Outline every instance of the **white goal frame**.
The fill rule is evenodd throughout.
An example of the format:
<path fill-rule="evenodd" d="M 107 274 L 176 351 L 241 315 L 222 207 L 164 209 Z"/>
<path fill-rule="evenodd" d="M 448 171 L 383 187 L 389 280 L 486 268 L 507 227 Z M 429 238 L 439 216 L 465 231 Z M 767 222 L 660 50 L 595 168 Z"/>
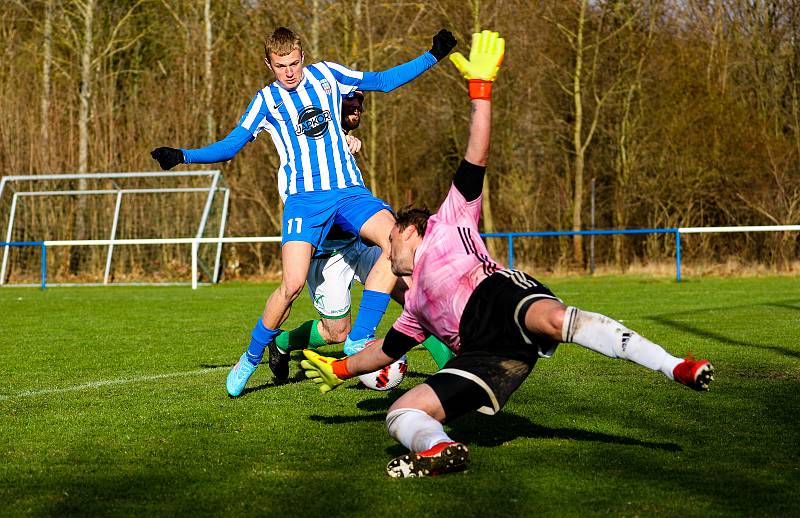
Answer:
<path fill-rule="evenodd" d="M 220 185 L 222 177 L 220 170 L 206 170 L 204 171 L 184 171 L 171 173 L 161 172 L 124 172 L 110 173 L 25 175 L 5 176 L 0 179 L 0 201 L 7 186 L 13 191 L 5 237 L 5 242 L 11 242 L 18 200 L 25 197 L 115 195 L 116 201 L 109 240 L 78 240 L 46 241 L 46 246 L 108 245 L 103 284 L 109 284 L 114 245 L 151 243 L 155 244 L 178 243 L 192 243 L 193 284 L 197 281 L 197 249 L 200 243 L 216 243 L 217 247 L 212 277 L 212 283 L 218 282 L 224 232 L 227 218 L 230 193 L 229 189 Z M 207 196 L 194 238 L 138 239 L 115 239 L 123 196 L 127 194 L 155 194 L 181 192 L 206 192 Z M 35 190 L 17 191 L 9 184 L 23 182 L 81 180 L 116 180 L 142 178 L 175 178 L 177 177 L 207 177 L 209 182 L 207 187 L 116 188 L 108 189 L 62 190 Z M 217 191 L 223 194 L 223 204 L 220 217 L 218 238 L 203 238 L 214 198 Z M 5 284 L 10 246 L 4 246 L 2 261 L 0 268 L 0 286 Z"/>

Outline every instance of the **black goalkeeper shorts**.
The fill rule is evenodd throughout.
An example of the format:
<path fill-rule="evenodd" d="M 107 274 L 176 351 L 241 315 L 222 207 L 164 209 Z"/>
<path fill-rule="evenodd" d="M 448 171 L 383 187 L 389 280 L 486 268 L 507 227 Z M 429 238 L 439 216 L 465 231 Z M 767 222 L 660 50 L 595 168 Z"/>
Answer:
<path fill-rule="evenodd" d="M 426 381 L 436 393 L 445 411 L 446 419 L 450 420 L 472 410 L 492 415 L 502 408 L 510 396 L 528 376 L 538 358 L 551 356 L 559 342 L 532 335 L 525 330 L 525 315 L 529 307 L 538 300 L 547 299 L 560 301 L 546 286 L 523 272 L 512 270 L 502 270 L 493 274 L 479 284 L 468 301 L 460 321 L 461 350 L 458 355 L 447 363 L 444 368 Z"/>

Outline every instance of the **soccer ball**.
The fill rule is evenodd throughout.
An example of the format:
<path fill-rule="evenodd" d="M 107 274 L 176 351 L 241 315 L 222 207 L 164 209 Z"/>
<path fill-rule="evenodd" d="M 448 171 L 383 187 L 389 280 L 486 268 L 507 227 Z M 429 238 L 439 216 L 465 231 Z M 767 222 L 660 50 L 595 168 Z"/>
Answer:
<path fill-rule="evenodd" d="M 377 371 L 366 374 L 360 375 L 359 379 L 364 385 L 373 390 L 380 391 L 384 391 L 392 389 L 398 386 L 404 379 L 408 366 L 407 358 L 404 354 L 402 357 L 389 365 Z"/>

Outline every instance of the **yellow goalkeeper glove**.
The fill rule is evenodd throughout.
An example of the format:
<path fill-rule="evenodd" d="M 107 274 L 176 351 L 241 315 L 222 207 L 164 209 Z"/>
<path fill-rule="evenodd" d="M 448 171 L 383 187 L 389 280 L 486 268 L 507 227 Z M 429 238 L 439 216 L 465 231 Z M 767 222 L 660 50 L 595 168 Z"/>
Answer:
<path fill-rule="evenodd" d="M 491 99 L 491 87 L 504 57 L 505 41 L 499 37 L 499 33 L 485 30 L 481 32 L 473 34 L 469 60 L 465 58 L 462 54 L 457 52 L 450 55 L 450 59 L 456 67 L 469 82 L 469 91 L 471 99 Z"/>
<path fill-rule="evenodd" d="M 308 359 L 301 361 L 300 365 L 305 372 L 306 377 L 318 384 L 320 392 L 324 394 L 332 390 L 344 382 L 343 380 L 351 377 L 345 365 L 345 359 L 338 360 L 334 358 L 326 357 L 322 356 L 311 350 L 304 349 L 303 354 Z"/>

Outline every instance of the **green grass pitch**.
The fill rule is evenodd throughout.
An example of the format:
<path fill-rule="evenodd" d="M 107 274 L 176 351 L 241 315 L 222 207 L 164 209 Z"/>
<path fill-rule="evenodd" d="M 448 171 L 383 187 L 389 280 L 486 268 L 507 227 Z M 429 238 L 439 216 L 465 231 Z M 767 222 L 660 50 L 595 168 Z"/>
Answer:
<path fill-rule="evenodd" d="M 681 356 L 691 351 L 714 362 L 718 372 L 710 393 L 697 393 L 626 361 L 608 359 L 573 345 L 562 345 L 552 359 L 542 360 L 498 416 L 469 415 L 446 426 L 452 437 L 470 445 L 472 461 L 468 472 L 427 479 L 390 480 L 383 471 L 387 460 L 404 452 L 384 431 L 384 413 L 394 399 L 436 370 L 426 351 L 416 348 L 409 354 L 410 372 L 400 389 L 386 394 L 358 388 L 353 381 L 322 397 L 311 382 L 301 381 L 296 360 L 292 365 L 293 383 L 274 387 L 266 364 L 257 370 L 244 396 L 229 400 L 224 389 L 225 374 L 240 355 L 273 284 L 226 284 L 192 291 L 188 287 L 0 289 L 0 514 L 15 516 L 227 515 L 298 516 L 583 516 L 587 515 L 750 516 L 796 516 L 800 511 L 800 278 L 674 280 L 634 277 L 552 279 L 549 286 L 569 304 L 608 314 Z M 314 315 L 304 293 L 287 323 L 293 326 Z M 393 304 L 379 331 L 385 332 L 399 310 Z"/>

